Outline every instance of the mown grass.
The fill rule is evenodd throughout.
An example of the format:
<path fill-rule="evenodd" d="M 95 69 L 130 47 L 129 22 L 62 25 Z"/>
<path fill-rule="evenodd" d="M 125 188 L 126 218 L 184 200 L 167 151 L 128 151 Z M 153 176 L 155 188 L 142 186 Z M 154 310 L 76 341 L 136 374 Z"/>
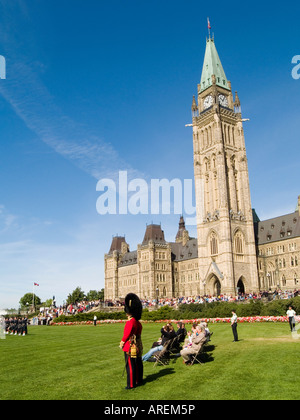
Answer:
<path fill-rule="evenodd" d="M 215 333 L 203 357 L 204 364 L 191 366 L 183 365 L 181 358 L 173 359 L 168 366 L 155 366 L 151 362 L 144 363 L 144 373 L 145 385 L 130 391 L 124 390 L 126 378 L 122 376 L 124 367 L 123 353 L 118 347 L 124 328 L 123 324 L 88 326 L 48 326 L 29 327 L 29 333 L 27 337 L 7 336 L 5 340 L 0 340 L 0 400 L 7 400 L 203 400 L 298 400 L 300 396 L 299 385 L 299 347 L 300 341 L 292 338 L 287 324 L 273 323 L 239 324 L 238 329 L 240 341 L 233 344 L 231 328 L 226 324 L 214 324 L 209 327 Z M 143 338 L 144 350 L 147 351 L 158 337 L 160 326 L 156 324 L 143 324 Z"/>

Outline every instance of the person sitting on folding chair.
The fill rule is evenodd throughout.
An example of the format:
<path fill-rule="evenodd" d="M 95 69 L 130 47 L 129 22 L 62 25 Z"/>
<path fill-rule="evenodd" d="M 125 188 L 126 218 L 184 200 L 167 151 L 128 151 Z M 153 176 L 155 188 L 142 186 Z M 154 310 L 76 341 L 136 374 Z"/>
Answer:
<path fill-rule="evenodd" d="M 157 346 L 153 347 L 142 357 L 142 361 L 147 361 L 154 353 L 162 350 L 164 345 L 168 340 L 173 339 L 176 335 L 176 334 L 172 325 L 173 324 L 168 324 L 161 329 L 161 333 L 162 337 L 161 342 L 162 343 Z"/>
<path fill-rule="evenodd" d="M 176 336 L 178 337 L 178 341 L 179 343 L 183 342 L 187 334 L 186 327 L 185 329 L 185 324 L 182 322 L 178 322 L 177 324 L 178 330 L 176 332 Z"/>
<path fill-rule="evenodd" d="M 187 365 L 190 363 L 190 357 L 199 353 L 199 352 L 206 341 L 205 329 L 203 325 L 197 325 L 196 330 L 196 331 L 192 336 L 191 342 L 180 351 L 180 354 L 183 359 L 183 363 Z"/>
<path fill-rule="evenodd" d="M 210 341 L 211 337 L 213 334 L 213 332 L 210 332 L 209 327 L 208 329 L 208 324 L 205 322 L 200 323 L 204 326 L 206 338 L 206 343 Z"/>

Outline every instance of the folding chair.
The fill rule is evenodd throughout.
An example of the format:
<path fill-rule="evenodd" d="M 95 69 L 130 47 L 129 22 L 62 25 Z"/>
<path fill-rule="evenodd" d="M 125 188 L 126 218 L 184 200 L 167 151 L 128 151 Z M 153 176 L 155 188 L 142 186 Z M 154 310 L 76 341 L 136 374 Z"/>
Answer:
<path fill-rule="evenodd" d="M 154 367 L 159 364 L 163 365 L 167 365 L 169 361 L 169 357 L 170 355 L 169 350 L 171 345 L 173 341 L 173 339 L 166 341 L 164 345 L 162 350 L 158 352 L 153 354 L 153 356 L 155 359 Z"/>
<path fill-rule="evenodd" d="M 170 345 L 169 351 L 170 355 L 174 355 L 179 353 L 181 348 L 181 335 L 179 335 L 172 339 L 172 343 Z"/>
<path fill-rule="evenodd" d="M 190 365 L 192 366 L 195 362 L 196 361 L 200 364 L 201 364 L 205 363 L 200 360 L 200 355 L 204 352 L 205 342 L 201 347 L 199 351 L 193 355 L 191 355 Z"/>

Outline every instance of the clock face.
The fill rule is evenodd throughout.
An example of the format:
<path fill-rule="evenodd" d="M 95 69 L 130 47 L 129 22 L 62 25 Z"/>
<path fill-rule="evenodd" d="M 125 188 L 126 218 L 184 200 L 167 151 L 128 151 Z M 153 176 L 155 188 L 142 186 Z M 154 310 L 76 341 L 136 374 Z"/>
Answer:
<path fill-rule="evenodd" d="M 221 94 L 218 96 L 219 102 L 219 104 L 223 106 L 228 107 L 228 100 L 226 96 Z"/>
<path fill-rule="evenodd" d="M 203 104 L 204 105 L 204 109 L 206 109 L 210 107 L 213 103 L 213 97 L 210 95 L 206 97 Z"/>

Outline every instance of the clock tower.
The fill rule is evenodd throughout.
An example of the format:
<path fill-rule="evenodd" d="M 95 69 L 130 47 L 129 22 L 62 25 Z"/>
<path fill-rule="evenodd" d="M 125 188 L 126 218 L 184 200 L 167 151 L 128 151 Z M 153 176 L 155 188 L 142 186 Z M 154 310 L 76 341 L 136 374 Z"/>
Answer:
<path fill-rule="evenodd" d="M 200 285 L 200 293 L 214 295 L 224 293 L 234 295 L 238 292 L 247 293 L 259 290 L 258 282 L 257 264 L 248 171 L 245 143 L 240 102 L 236 92 L 234 101 L 231 88 L 231 84 L 227 79 L 215 45 L 214 39 L 210 37 L 207 41 L 201 80 L 198 89 L 197 101 L 194 96 L 192 105 L 193 125 L 194 169 L 196 196 L 198 250 Z"/>

